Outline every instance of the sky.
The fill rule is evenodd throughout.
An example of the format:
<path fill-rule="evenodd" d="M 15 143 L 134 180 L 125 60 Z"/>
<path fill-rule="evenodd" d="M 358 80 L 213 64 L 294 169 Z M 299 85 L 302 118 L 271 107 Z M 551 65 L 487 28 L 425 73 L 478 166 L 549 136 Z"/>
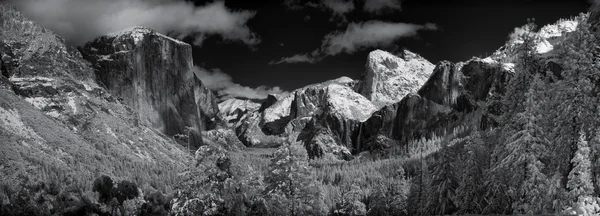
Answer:
<path fill-rule="evenodd" d="M 178 0 L 19 0 L 15 3 L 24 13 L 62 36 L 72 45 L 80 45 L 98 36 L 136 25 L 146 26 L 192 44 L 196 72 L 207 86 L 224 98 L 228 96 L 260 99 L 271 93 L 281 93 L 312 84 L 344 76 L 356 79 L 363 73 L 368 53 L 376 48 L 395 53 L 407 49 L 419 54 L 435 64 L 442 60 L 465 61 L 474 56 L 487 56 L 503 45 L 515 28 L 524 25 L 528 18 L 535 18 L 535 23 L 540 26 L 552 23 L 561 18 L 569 18 L 587 10 L 591 5 L 585 0 L 368 0 L 268 0 L 259 1 L 237 0 L 212 1 Z"/>

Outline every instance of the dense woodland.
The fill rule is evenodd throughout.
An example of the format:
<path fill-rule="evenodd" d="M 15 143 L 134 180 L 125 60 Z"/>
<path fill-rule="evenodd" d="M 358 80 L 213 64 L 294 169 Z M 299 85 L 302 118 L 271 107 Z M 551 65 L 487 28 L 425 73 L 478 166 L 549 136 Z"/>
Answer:
<path fill-rule="evenodd" d="M 476 121 L 468 122 L 449 133 L 411 141 L 383 151 L 364 153 L 351 161 L 340 161 L 326 156 L 320 159 L 309 160 L 304 146 L 292 139 L 277 149 L 251 149 L 228 151 L 218 146 L 203 146 L 196 152 L 195 161 L 183 172 L 172 174 L 168 181 L 153 184 L 154 191 L 142 191 L 139 186 L 148 180 L 128 179 L 113 182 L 111 176 L 98 176 L 94 179 L 80 179 L 72 175 L 35 177 L 24 176 L 18 184 L 3 185 L 0 189 L 0 215 L 80 215 L 85 214 L 108 215 L 112 214 L 141 215 L 411 215 L 480 214 L 557 214 L 575 212 L 600 213 L 600 118 L 598 114 L 600 102 L 600 40 L 590 29 L 586 13 L 575 18 L 579 24 L 576 31 L 568 34 L 555 48 L 556 55 L 551 59 L 535 54 L 536 26 L 531 22 L 525 26 L 525 33 L 519 37 L 524 42 L 506 54 L 514 58 L 515 71 L 504 96 L 486 102 L 480 109 L 500 108 L 501 114 L 495 117 L 498 123 L 496 127 L 483 130 Z M 544 69 L 549 60 L 559 64 L 563 71 L 558 75 Z M 156 173 L 171 172 L 171 168 L 165 167 Z"/>

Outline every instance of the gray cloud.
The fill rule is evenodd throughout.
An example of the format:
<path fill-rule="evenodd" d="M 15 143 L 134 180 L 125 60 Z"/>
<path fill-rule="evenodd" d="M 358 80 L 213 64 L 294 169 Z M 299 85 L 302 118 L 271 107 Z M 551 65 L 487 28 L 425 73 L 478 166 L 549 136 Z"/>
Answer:
<path fill-rule="evenodd" d="M 380 14 L 387 12 L 397 11 L 401 10 L 401 0 L 319 0 L 315 1 L 293 0 L 285 0 L 284 4 L 288 9 L 293 10 L 300 10 L 306 8 L 316 8 L 333 12 L 334 16 L 341 17 L 345 20 L 344 15 L 355 10 L 355 8 L 362 6 L 363 11 L 367 13 Z"/>
<path fill-rule="evenodd" d="M 355 9 L 354 4 L 352 0 L 323 0 L 321 4 L 330 10 L 335 14 L 338 15 L 342 15 L 350 12 L 354 10 Z"/>
<path fill-rule="evenodd" d="M 304 54 L 299 54 L 289 57 L 284 57 L 278 61 L 274 61 L 269 64 L 292 63 L 314 63 L 321 60 L 327 56 L 334 56 L 343 53 L 351 54 L 357 51 L 369 48 L 374 48 L 390 46 L 395 40 L 406 37 L 416 36 L 419 30 L 437 30 L 436 25 L 430 23 L 423 25 L 400 23 L 394 23 L 375 20 L 361 23 L 350 23 L 345 31 L 341 32 L 334 32 L 326 35 L 320 48 L 310 53 Z"/>
<path fill-rule="evenodd" d="M 365 12 L 375 13 L 376 14 L 380 14 L 386 12 L 398 11 L 401 10 L 401 1 L 399 0 L 365 0 L 364 6 L 363 9 Z"/>
<path fill-rule="evenodd" d="M 194 72 L 200 79 L 206 87 L 213 91 L 217 93 L 217 97 L 222 100 L 233 97 L 241 98 L 256 99 L 266 99 L 269 94 L 277 94 L 286 93 L 284 90 L 277 86 L 272 88 L 264 86 L 260 86 L 256 88 L 247 87 L 233 82 L 232 77 L 218 69 L 208 70 L 198 67 L 194 67 Z"/>
<path fill-rule="evenodd" d="M 281 59 L 278 61 L 272 61 L 268 63 L 271 65 L 275 64 L 288 63 L 315 63 L 321 60 L 319 59 L 322 59 L 315 54 L 297 54 L 295 55 L 290 57 L 286 57 Z"/>
<path fill-rule="evenodd" d="M 182 39 L 187 36 L 195 37 L 195 43 L 200 45 L 205 38 L 216 35 L 220 36 L 226 41 L 239 41 L 249 45 L 255 45 L 261 42 L 259 37 L 246 26 L 248 20 L 255 16 L 255 12 L 249 11 L 233 11 L 227 8 L 221 0 L 198 7 L 196 7 L 191 3 L 180 0 L 42 0 L 13 0 L 18 7 L 28 16 L 62 36 L 69 42 L 79 45 L 102 35 L 135 26 L 143 26 L 151 28 L 159 32 Z"/>

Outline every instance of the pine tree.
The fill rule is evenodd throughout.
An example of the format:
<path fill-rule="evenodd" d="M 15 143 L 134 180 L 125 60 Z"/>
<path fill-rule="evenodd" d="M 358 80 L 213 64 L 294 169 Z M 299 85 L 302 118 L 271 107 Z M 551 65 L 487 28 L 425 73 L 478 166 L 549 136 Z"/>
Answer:
<path fill-rule="evenodd" d="M 535 31 L 536 27 L 532 20 L 528 20 L 528 24 L 523 27 L 524 33 L 520 35 L 518 40 L 522 41 L 523 43 L 517 46 L 516 53 L 515 53 L 517 60 L 515 66 L 515 74 L 510 80 L 507 85 L 507 89 L 502 101 L 504 107 L 503 111 L 504 113 L 503 124 L 511 126 L 514 116 L 524 110 L 524 104 L 526 100 L 526 94 L 529 88 L 533 76 L 541 71 L 541 66 L 539 58 L 535 55 L 536 51 L 536 43 L 540 40 Z M 509 127 L 509 129 L 516 129 L 513 127 Z"/>
<path fill-rule="evenodd" d="M 590 150 L 585 135 L 581 133 L 578 143 L 578 148 L 574 156 L 571 161 L 573 165 L 573 168 L 569 174 L 567 185 L 572 201 L 577 201 L 581 198 L 592 195 L 594 189 L 592 181 L 591 170 L 591 163 L 589 158 Z"/>
<path fill-rule="evenodd" d="M 510 136 L 506 147 L 508 154 L 500 161 L 499 168 L 505 171 L 513 170 L 513 176 L 510 182 L 509 187 L 514 201 L 513 206 L 514 213 L 540 214 L 545 208 L 545 201 L 544 197 L 547 189 L 547 176 L 543 174 L 542 170 L 544 166 L 540 159 L 547 153 L 547 148 L 549 141 L 544 138 L 543 132 L 540 127 L 536 124 L 537 120 L 536 114 L 537 106 L 534 100 L 534 88 L 531 88 L 526 95 L 527 99 L 525 106 L 525 111 L 517 115 L 519 123 L 521 124 L 522 129 Z M 536 77 L 535 82 L 539 82 L 539 77 Z"/>
<path fill-rule="evenodd" d="M 400 168 L 395 174 L 395 176 L 387 182 L 387 184 L 382 185 L 378 185 L 372 193 L 371 192 L 370 198 L 372 201 L 372 205 L 368 212 L 368 215 L 407 215 L 408 211 L 407 209 L 408 189 L 408 184 L 405 178 L 404 168 Z"/>
<path fill-rule="evenodd" d="M 556 48 L 563 71 L 561 75 L 563 79 L 552 87 L 556 93 L 552 100 L 555 104 L 555 112 L 552 117 L 555 121 L 557 126 L 553 128 L 552 137 L 556 142 L 555 146 L 556 158 L 560 163 L 560 169 L 566 179 L 568 172 L 573 169 L 573 164 L 569 162 L 575 155 L 580 132 L 584 132 L 587 135 L 592 134 L 594 129 L 598 127 L 600 123 L 597 114 L 598 110 L 600 87 L 600 64 L 597 63 L 597 57 L 600 53 L 597 39 L 590 30 L 590 24 L 586 22 L 588 16 L 582 14 L 577 19 L 578 25 L 575 31 L 568 35 Z"/>
<path fill-rule="evenodd" d="M 482 201 L 486 190 L 484 187 L 484 174 L 487 167 L 487 162 L 488 156 L 484 150 L 484 144 L 481 136 L 481 132 L 475 132 L 475 134 L 470 137 L 465 147 L 467 152 L 462 169 L 463 173 L 459 181 L 459 185 L 456 191 L 456 202 L 458 207 L 460 208 L 459 213 L 464 213 L 479 214 L 482 212 L 485 205 Z"/>
<path fill-rule="evenodd" d="M 594 196 L 598 197 L 600 193 L 599 194 L 600 186 L 600 130 L 597 130 L 594 134 L 593 138 L 589 141 L 590 147 L 590 161 L 594 162 L 591 164 L 592 179 L 595 190 Z"/>
<path fill-rule="evenodd" d="M 408 210 L 409 215 L 429 215 L 431 214 L 427 208 L 428 196 L 430 190 L 431 182 L 431 175 L 427 161 L 421 157 L 421 165 L 417 175 L 414 177 L 412 179 L 408 201 Z"/>
<path fill-rule="evenodd" d="M 270 210 L 273 210 L 275 215 L 323 215 L 325 212 L 323 197 L 320 191 L 309 167 L 307 153 L 303 146 L 297 143 L 285 144 L 276 151 L 265 177 L 266 187 L 265 192 L 270 202 Z"/>
<path fill-rule="evenodd" d="M 442 148 L 439 152 L 440 154 L 438 160 L 435 165 L 432 174 L 432 184 L 430 196 L 428 200 L 428 209 L 434 214 L 438 215 L 451 214 L 457 207 L 454 202 L 456 189 L 458 186 L 458 181 L 456 177 L 454 163 L 451 159 L 453 154 L 445 141 Z"/>

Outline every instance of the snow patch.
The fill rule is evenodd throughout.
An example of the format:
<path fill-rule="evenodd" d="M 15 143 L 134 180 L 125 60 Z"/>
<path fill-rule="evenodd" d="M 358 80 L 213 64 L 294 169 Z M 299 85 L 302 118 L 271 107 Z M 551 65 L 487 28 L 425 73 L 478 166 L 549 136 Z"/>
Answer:
<path fill-rule="evenodd" d="M 113 61 L 113 59 L 111 59 L 111 55 L 98 55 L 99 59 L 98 57 L 98 61 Z"/>
<path fill-rule="evenodd" d="M 264 110 L 264 118 L 265 122 L 272 122 L 278 120 L 282 118 L 290 115 L 291 105 L 295 97 L 296 96 L 292 93 L 277 102 L 268 108 Z"/>
<path fill-rule="evenodd" d="M 78 113 L 77 112 L 77 106 L 75 101 L 75 97 L 73 96 L 68 96 L 68 104 L 71 108 L 72 109 L 74 114 Z"/>
<path fill-rule="evenodd" d="M 544 38 L 548 38 L 557 37 L 563 36 L 564 33 L 575 31 L 579 23 L 575 20 L 561 20 L 554 24 L 550 24 L 543 27 L 539 30 L 539 35 Z"/>
<path fill-rule="evenodd" d="M 349 119 L 357 120 L 363 122 L 367 120 L 377 109 L 373 103 L 369 100 L 363 96 L 355 92 L 351 89 L 347 87 L 336 84 L 332 84 L 327 87 L 327 103 L 330 107 L 331 111 L 340 114 L 345 117 Z"/>
<path fill-rule="evenodd" d="M 86 91 L 92 91 L 93 90 L 89 85 L 84 82 L 82 82 L 82 84 L 84 87 Z"/>
<path fill-rule="evenodd" d="M 498 63 L 498 62 L 494 60 L 490 57 L 488 57 L 483 59 L 482 60 L 482 61 L 489 64 L 493 64 Z"/>
<path fill-rule="evenodd" d="M 106 133 L 107 133 L 112 136 L 116 139 L 118 139 L 118 137 L 116 135 L 109 126 L 105 124 L 106 129 Z"/>
<path fill-rule="evenodd" d="M 38 109 L 42 109 L 50 104 L 49 99 L 48 99 L 44 97 L 32 97 L 30 98 L 25 98 L 25 102 L 26 101 L 31 104 Z"/>
<path fill-rule="evenodd" d="M 38 77 L 14 77 L 14 76 L 9 78 L 9 81 L 14 82 L 33 82 L 37 81 L 48 82 L 52 82 L 55 80 L 51 78 L 36 76 Z"/>
<path fill-rule="evenodd" d="M 54 118 L 59 118 L 61 115 L 58 111 L 54 110 L 51 111 L 46 113 L 46 115 L 50 116 Z"/>
<path fill-rule="evenodd" d="M 506 63 L 502 64 L 504 70 L 511 71 L 509 72 L 514 72 L 515 64 L 513 63 Z"/>
<path fill-rule="evenodd" d="M 542 54 L 547 53 L 553 50 L 554 48 L 554 47 L 551 43 L 546 40 L 544 40 L 537 44 L 536 45 L 536 51 L 538 54 Z"/>

